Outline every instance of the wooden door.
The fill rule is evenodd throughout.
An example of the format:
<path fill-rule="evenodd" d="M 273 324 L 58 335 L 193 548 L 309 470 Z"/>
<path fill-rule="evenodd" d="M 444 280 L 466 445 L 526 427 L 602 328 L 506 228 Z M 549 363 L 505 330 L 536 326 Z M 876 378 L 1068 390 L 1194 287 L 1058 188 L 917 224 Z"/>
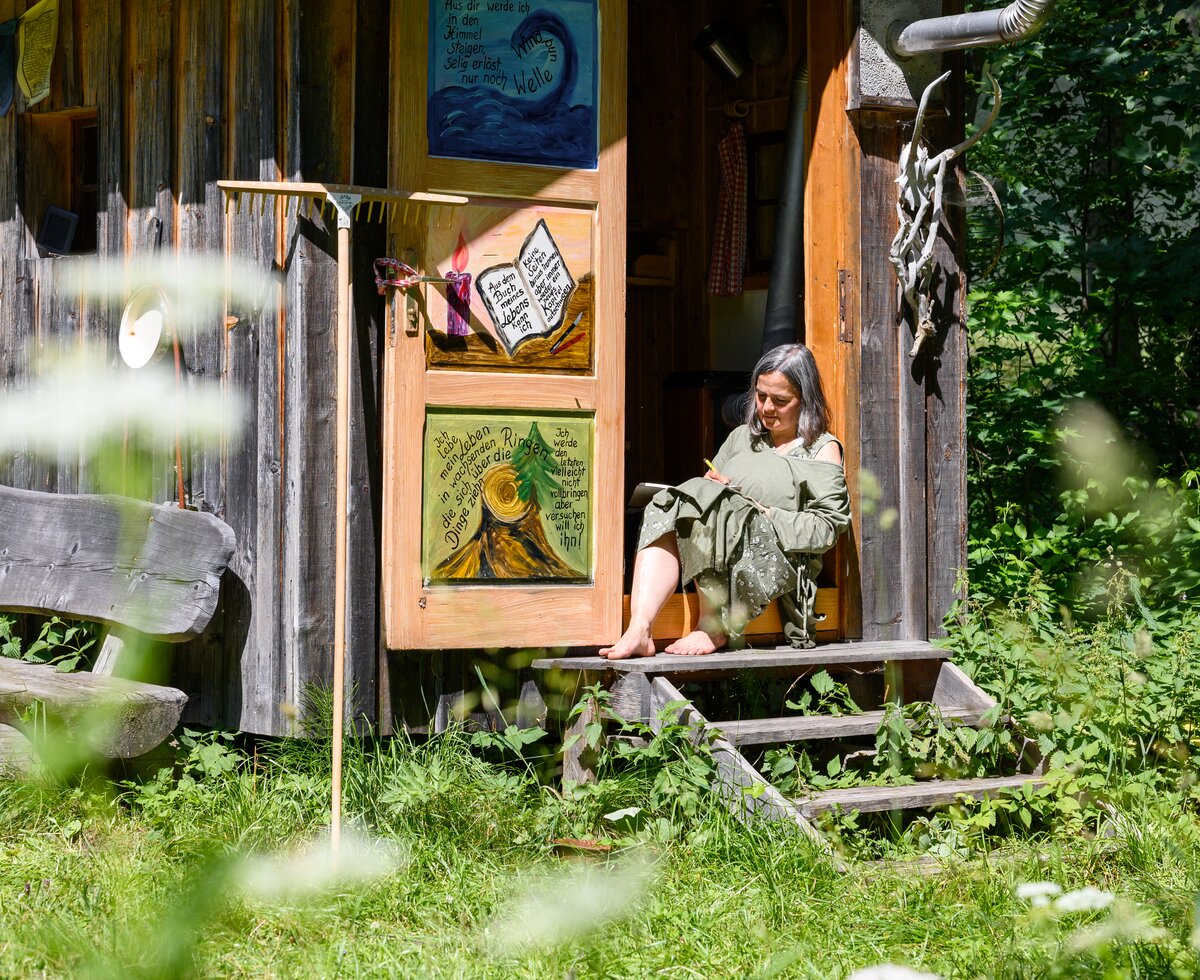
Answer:
<path fill-rule="evenodd" d="M 620 635 L 623 484 L 626 13 L 624 0 L 402 0 L 393 5 L 390 182 L 393 187 L 465 195 L 466 206 L 397 209 L 389 228 L 389 253 L 451 281 L 395 293 L 390 300 L 386 358 L 383 558 L 385 639 L 390 649 L 592 645 Z"/>

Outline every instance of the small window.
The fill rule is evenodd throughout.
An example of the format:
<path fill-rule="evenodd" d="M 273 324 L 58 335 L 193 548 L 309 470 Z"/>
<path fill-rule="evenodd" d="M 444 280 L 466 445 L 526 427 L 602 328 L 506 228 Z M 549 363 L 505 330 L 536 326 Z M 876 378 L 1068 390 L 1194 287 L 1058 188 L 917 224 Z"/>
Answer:
<path fill-rule="evenodd" d="M 58 112 L 28 113 L 20 115 L 22 172 L 20 182 L 22 211 L 32 233 L 37 239 L 44 254 L 63 254 L 65 244 L 71 254 L 92 253 L 96 251 L 98 201 L 98 130 L 95 110 L 70 109 Z M 74 236 L 65 235 L 65 229 L 74 220 Z"/>
<path fill-rule="evenodd" d="M 770 272 L 774 252 L 775 224 L 782 192 L 783 172 L 785 165 L 785 134 L 780 131 L 753 135 L 748 139 L 748 225 L 746 269 L 747 275 L 762 275 Z"/>

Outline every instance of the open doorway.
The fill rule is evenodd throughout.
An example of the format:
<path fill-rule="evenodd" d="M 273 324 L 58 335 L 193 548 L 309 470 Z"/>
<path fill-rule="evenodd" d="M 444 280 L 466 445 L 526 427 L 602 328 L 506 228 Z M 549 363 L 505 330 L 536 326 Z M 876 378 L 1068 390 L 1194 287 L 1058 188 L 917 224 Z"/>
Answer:
<path fill-rule="evenodd" d="M 630 0 L 629 4 L 626 358 L 626 495 L 642 481 L 674 484 L 701 473 L 739 416 L 752 367 L 760 356 L 794 71 L 807 60 L 807 6 L 804 0 L 702 0 Z M 740 150 L 740 165 L 733 169 L 744 181 L 745 206 L 737 236 L 744 241 L 744 257 L 729 254 L 726 241 L 716 233 L 724 140 L 727 174 L 729 145 Z M 629 513 L 626 532 L 626 592 L 639 513 Z"/>
<path fill-rule="evenodd" d="M 628 205 L 629 224 L 626 353 L 626 460 L 628 489 L 640 481 L 675 482 L 700 472 L 726 430 L 719 418 L 719 407 L 729 393 L 741 391 L 760 352 L 792 73 L 805 52 L 805 4 L 799 0 L 672 2 L 629 0 Z M 721 168 L 718 146 L 734 126 L 741 129 L 745 163 L 744 262 L 740 284 L 724 282 L 718 296 L 709 290 Z M 717 68 L 694 49 L 694 42 L 706 29 L 742 68 L 740 78 Z"/>

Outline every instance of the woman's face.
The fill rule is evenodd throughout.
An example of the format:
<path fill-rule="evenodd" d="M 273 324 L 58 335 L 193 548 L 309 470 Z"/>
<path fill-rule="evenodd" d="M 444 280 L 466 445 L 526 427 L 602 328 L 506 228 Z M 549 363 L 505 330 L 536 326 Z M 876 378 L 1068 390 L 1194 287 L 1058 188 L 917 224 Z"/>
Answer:
<path fill-rule="evenodd" d="M 759 419 L 777 446 L 796 438 L 798 418 L 802 404 L 801 399 L 783 374 L 775 371 L 759 375 L 755 390 L 756 408 Z"/>

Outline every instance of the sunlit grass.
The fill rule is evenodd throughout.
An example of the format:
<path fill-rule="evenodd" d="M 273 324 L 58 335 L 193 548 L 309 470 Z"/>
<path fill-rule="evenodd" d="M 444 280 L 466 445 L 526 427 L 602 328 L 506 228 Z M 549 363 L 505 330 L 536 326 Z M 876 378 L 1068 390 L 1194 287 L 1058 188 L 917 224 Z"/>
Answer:
<path fill-rule="evenodd" d="M 253 760 L 229 746 L 200 762 L 196 747 L 150 797 L 140 781 L 118 799 L 105 781 L 63 788 L 24 784 L 0 784 L 0 975 L 276 976 L 744 976 L 844 977 L 860 968 L 892 963 L 939 976 L 1099 976 L 1106 966 L 1162 977 L 1173 963 L 1191 970 L 1192 901 L 1200 885 L 1195 815 L 1165 804 L 1092 822 L 1085 832 L 998 842 L 983 860 L 945 863 L 937 876 L 921 875 L 908 865 L 853 864 L 845 875 L 804 841 L 773 825 L 743 828 L 716 806 L 679 823 L 677 836 L 665 841 L 637 833 L 619 840 L 612 860 L 577 864 L 553 856 L 551 838 L 570 825 L 569 803 L 516 767 L 481 761 L 464 736 L 453 734 L 419 747 L 402 740 L 354 743 L 347 817 L 356 843 L 342 866 L 325 849 L 329 773 L 322 743 L 289 742 Z M 1049 908 L 1035 907 L 1018 886 L 1029 881 L 1055 885 Z"/>

